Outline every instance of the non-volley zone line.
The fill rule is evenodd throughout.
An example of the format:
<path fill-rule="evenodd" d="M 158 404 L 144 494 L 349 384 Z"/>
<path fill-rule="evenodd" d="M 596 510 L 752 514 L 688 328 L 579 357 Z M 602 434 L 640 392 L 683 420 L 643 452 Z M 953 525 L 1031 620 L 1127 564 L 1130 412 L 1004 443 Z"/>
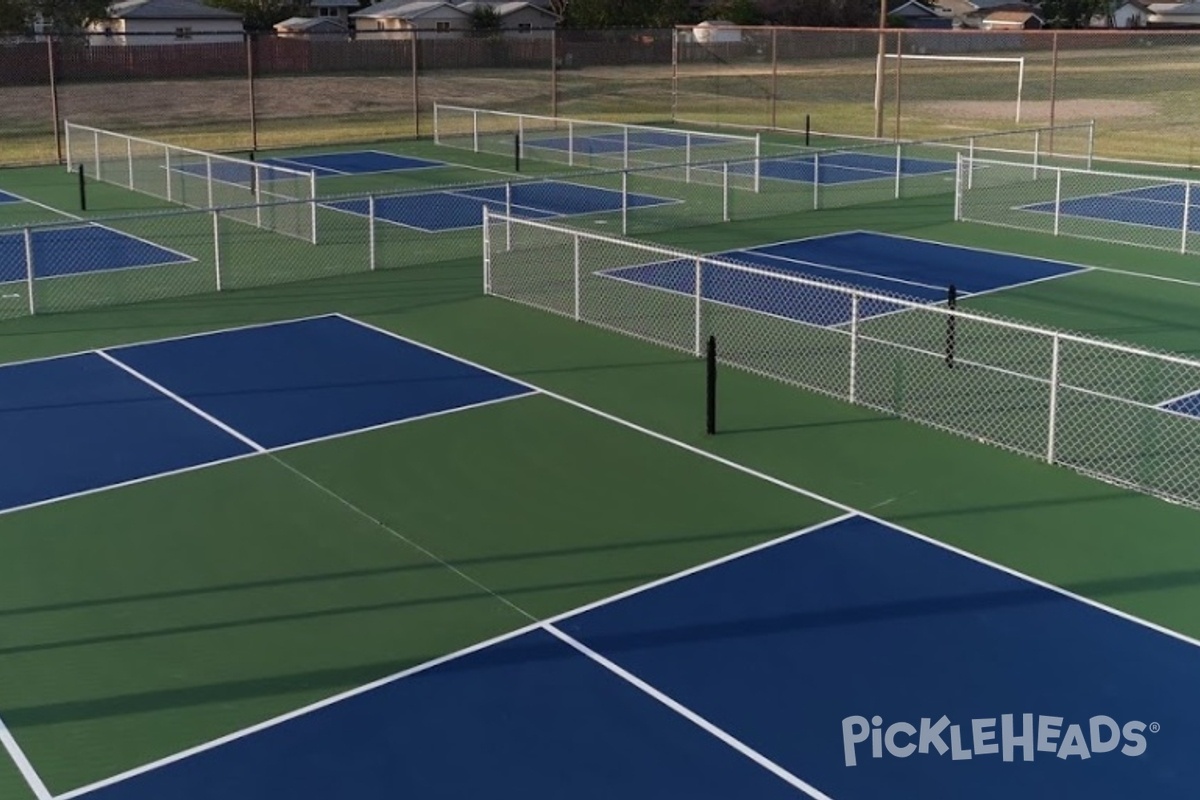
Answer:
<path fill-rule="evenodd" d="M 1066 198 L 1058 202 L 1051 201 L 1017 206 L 1016 210 L 1078 218 L 1113 222 L 1182 232 L 1186 213 L 1188 232 L 1200 232 L 1200 189 L 1193 188 L 1189 201 L 1185 183 L 1165 183 L 1134 189 Z"/>
<path fill-rule="evenodd" d="M 529 219 L 547 219 L 556 217 L 618 212 L 623 208 L 633 209 L 682 203 L 682 200 L 610 189 L 563 181 L 552 180 L 526 183 L 499 184 L 486 186 L 377 196 L 374 200 L 374 217 L 381 221 L 430 233 L 480 228 L 484 208 L 506 214 L 511 206 L 513 215 Z M 323 207 L 363 217 L 371 215 L 370 200 L 365 198 L 322 202 Z"/>
<path fill-rule="evenodd" d="M 0 453 L 0 514 L 237 459 L 527 395 L 528 387 L 420 346 L 387 336 L 340 316 L 332 315 L 200 334 L 0 366 L 0 428 L 6 445 Z"/>
<path fill-rule="evenodd" d="M 307 800 L 351 794 L 374 798 L 405 796 L 560 798 L 564 791 L 636 800 L 680 796 L 776 800 L 891 797 L 903 800 L 1052 796 L 1191 798 L 1200 774 L 1193 752 L 1199 741 L 1200 696 L 1180 690 L 1200 666 L 1200 642 L 552 392 L 546 396 L 829 506 L 831 519 L 546 619 L 202 745 L 60 795 L 59 800 L 210 800 L 217 797 L 279 796 Z"/>
<path fill-rule="evenodd" d="M 0 283 L 21 282 L 29 277 L 31 258 L 34 278 L 51 278 L 82 274 L 193 263 L 197 258 L 123 231 L 96 223 L 82 223 L 31 228 L 28 243 L 23 230 L 11 230 L 0 234 Z"/>
<path fill-rule="evenodd" d="M 18 203 L 23 202 L 23 198 L 0 190 L 0 204 Z"/>
<path fill-rule="evenodd" d="M 852 290 L 929 304 L 946 302 L 951 284 L 963 298 L 1060 278 L 1088 270 L 1086 266 L 867 231 L 853 231 L 769 244 L 713 254 L 705 258 L 729 263 L 729 267 L 702 260 L 700 292 L 706 300 L 803 323 L 831 327 L 847 325 L 853 316 Z M 606 269 L 600 275 L 694 297 L 696 270 L 694 259 L 677 259 Z M 869 297 L 859 304 L 858 317 L 864 319 L 901 310 L 907 305 Z M 785 276 L 797 276 L 834 285 L 824 287 L 790 281 Z M 755 267 L 755 272 L 737 270 L 737 264 Z M 781 278 L 763 275 L 763 271 L 781 274 Z"/>

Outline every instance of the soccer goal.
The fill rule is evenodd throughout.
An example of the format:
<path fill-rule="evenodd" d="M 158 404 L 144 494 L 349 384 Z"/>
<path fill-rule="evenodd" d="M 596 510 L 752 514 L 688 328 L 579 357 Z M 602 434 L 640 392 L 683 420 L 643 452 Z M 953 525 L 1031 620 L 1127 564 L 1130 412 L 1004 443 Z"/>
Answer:
<path fill-rule="evenodd" d="M 896 85 L 903 88 L 902 95 L 929 100 L 953 98 L 967 92 L 973 98 L 1015 104 L 1014 121 L 1019 124 L 1022 120 L 1022 104 L 1025 76 L 1025 56 L 1004 57 L 952 55 L 900 54 L 891 53 L 885 56 L 895 74 Z"/>

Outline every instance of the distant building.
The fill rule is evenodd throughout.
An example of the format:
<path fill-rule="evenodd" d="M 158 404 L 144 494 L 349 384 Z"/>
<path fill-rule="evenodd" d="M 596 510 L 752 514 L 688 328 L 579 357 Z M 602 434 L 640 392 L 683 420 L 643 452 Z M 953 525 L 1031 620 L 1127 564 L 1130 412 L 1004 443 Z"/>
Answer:
<path fill-rule="evenodd" d="M 1148 6 L 1136 0 L 1126 0 L 1111 8 L 1108 13 L 1095 15 L 1089 22 L 1089 27 L 1098 28 L 1138 28 L 1146 26 L 1149 10 Z"/>
<path fill-rule="evenodd" d="M 1044 20 L 1032 11 L 998 10 L 989 13 L 982 17 L 979 26 L 981 30 L 996 31 L 1027 30 L 1039 30 L 1044 26 Z"/>
<path fill-rule="evenodd" d="M 88 42 L 94 46 L 117 45 L 154 45 L 205 42 L 241 41 L 243 37 L 243 19 L 241 15 L 225 10 L 211 7 L 195 0 L 124 0 L 109 6 L 107 17 L 87 24 Z"/>
<path fill-rule="evenodd" d="M 888 17 L 892 24 L 898 24 L 908 28 L 931 29 L 948 29 L 952 27 L 953 21 L 950 15 L 939 12 L 930 6 L 917 0 L 889 0 L 887 8 Z"/>
<path fill-rule="evenodd" d="M 691 29 L 694 40 L 698 43 L 704 44 L 742 41 L 742 33 L 740 28 L 731 22 L 723 20 L 708 20 L 700 23 Z"/>
<path fill-rule="evenodd" d="M 1182 3 L 1155 3 L 1149 5 L 1146 20 L 1147 27 L 1158 28 L 1193 28 L 1200 27 L 1200 2 L 1184 2 Z"/>
<path fill-rule="evenodd" d="M 273 29 L 280 38 L 305 39 L 317 40 L 334 38 L 344 39 L 349 36 L 350 30 L 348 24 L 335 17 L 292 17 L 274 25 Z"/>
<path fill-rule="evenodd" d="M 531 34 L 539 30 L 551 30 L 557 25 L 558 19 L 545 5 L 528 2 L 486 2 L 482 0 L 469 0 L 455 4 L 461 9 L 472 15 L 477 8 L 486 7 L 491 8 L 499 17 L 501 31 L 507 33 Z"/>

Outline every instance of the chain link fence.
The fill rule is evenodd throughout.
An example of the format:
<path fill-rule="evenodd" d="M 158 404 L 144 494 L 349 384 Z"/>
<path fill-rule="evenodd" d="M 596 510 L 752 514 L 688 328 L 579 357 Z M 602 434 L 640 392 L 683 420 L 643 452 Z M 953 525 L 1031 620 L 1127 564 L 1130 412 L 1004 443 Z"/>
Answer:
<path fill-rule="evenodd" d="M 1200 253 L 1200 183 L 1185 179 L 1022 163 L 963 156 L 957 165 L 955 219 L 1062 236 L 1126 244 L 1182 253 Z"/>
<path fill-rule="evenodd" d="M 687 27 L 670 30 L 534 30 L 524 34 L 359 31 L 351 38 L 245 35 L 241 41 L 220 41 L 199 31 L 183 43 L 145 43 L 132 33 L 109 45 L 84 35 L 0 40 L 0 165 L 63 162 L 62 119 L 202 150 L 227 152 L 316 145 L 392 141 L 432 135 L 434 103 L 492 108 L 533 114 L 613 121 L 777 129 L 846 138 L 930 139 L 1022 127 L 1057 126 L 1096 120 L 1098 157 L 1200 164 L 1200 33 L 1184 31 L 973 31 L 737 28 L 732 41 L 702 41 Z"/>
<path fill-rule="evenodd" d="M 1200 508 L 1200 477 L 1192 467 L 1200 453 L 1200 361 L 960 310 L 950 303 L 930 304 L 740 263 L 525 219 L 489 214 L 484 230 L 485 293 L 701 357 L 707 336 L 715 336 L 721 363 L 1034 457 L 1179 503 Z"/>

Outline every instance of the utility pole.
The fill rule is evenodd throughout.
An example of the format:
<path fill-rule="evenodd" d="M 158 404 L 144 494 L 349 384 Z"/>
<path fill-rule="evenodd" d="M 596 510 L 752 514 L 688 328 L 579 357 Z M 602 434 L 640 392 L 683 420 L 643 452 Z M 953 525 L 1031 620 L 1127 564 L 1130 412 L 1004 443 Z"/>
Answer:
<path fill-rule="evenodd" d="M 884 72 L 886 46 L 887 0 L 880 0 L 878 27 L 878 40 L 874 105 L 875 114 L 874 135 L 878 140 L 883 137 L 883 114 Z"/>

